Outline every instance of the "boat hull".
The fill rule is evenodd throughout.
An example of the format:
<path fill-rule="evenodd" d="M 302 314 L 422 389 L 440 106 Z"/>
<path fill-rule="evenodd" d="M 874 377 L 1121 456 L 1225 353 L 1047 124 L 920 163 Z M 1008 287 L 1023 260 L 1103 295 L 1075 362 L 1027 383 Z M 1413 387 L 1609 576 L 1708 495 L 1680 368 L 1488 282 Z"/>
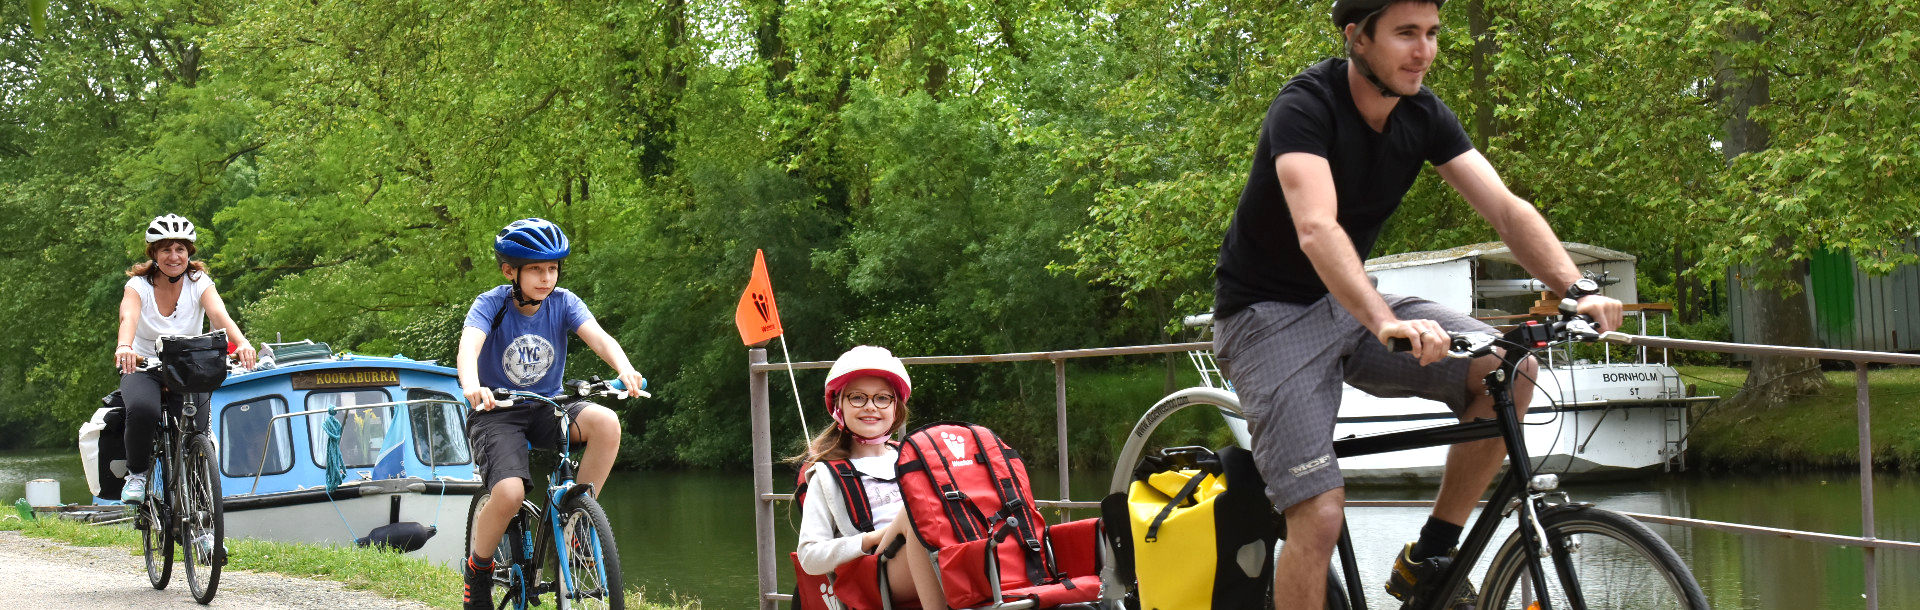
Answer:
<path fill-rule="evenodd" d="M 323 488 L 254 495 L 227 496 L 224 501 L 227 537 L 252 538 L 285 542 L 350 546 L 373 529 L 397 521 L 437 527 L 437 533 L 419 550 L 410 553 L 440 565 L 452 565 L 465 554 L 466 525 L 472 496 L 481 488 L 478 481 L 427 482 L 416 478 L 364 481 L 339 487 L 331 495 Z"/>

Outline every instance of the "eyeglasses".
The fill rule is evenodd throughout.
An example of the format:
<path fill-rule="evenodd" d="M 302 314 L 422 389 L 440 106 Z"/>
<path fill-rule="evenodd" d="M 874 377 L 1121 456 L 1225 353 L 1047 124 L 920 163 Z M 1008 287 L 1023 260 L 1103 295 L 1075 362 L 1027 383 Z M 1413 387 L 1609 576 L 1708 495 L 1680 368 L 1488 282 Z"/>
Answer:
<path fill-rule="evenodd" d="M 851 407 L 858 408 L 866 407 L 870 403 L 875 409 L 884 410 L 891 408 L 895 403 L 895 396 L 887 394 L 876 394 L 870 395 L 863 393 L 850 393 L 843 396 Z"/>

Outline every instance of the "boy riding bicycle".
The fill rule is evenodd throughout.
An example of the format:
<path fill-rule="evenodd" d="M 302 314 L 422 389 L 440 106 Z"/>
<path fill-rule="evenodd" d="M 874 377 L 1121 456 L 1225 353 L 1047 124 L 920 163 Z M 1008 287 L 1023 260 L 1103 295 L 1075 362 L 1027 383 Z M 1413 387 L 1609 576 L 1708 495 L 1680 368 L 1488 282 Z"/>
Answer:
<path fill-rule="evenodd" d="M 1293 77 L 1273 100 L 1261 129 L 1250 174 L 1219 252 L 1216 271 L 1214 352 L 1240 398 L 1252 432 L 1253 453 L 1274 505 L 1284 511 L 1289 535 L 1275 570 L 1275 609 L 1311 607 L 1323 600 L 1329 560 L 1343 522 L 1344 488 L 1330 442 L 1344 382 L 1381 397 L 1415 396 L 1443 402 L 1463 420 L 1493 417 L 1492 401 L 1479 381 L 1499 363 L 1493 356 L 1470 361 L 1446 359 L 1449 331 L 1490 331 L 1484 323 L 1417 297 L 1381 295 L 1368 284 L 1361 262 L 1426 163 L 1489 221 L 1528 271 L 1571 299 L 1605 331 L 1619 326 L 1621 305 L 1581 276 L 1536 208 L 1508 191 L 1493 168 L 1474 148 L 1454 113 L 1421 83 L 1436 54 L 1441 0 L 1335 0 L 1331 17 L 1345 37 L 1348 57 L 1325 60 Z M 1396 561 L 1386 589 L 1402 601 L 1423 594 L 1446 566 L 1472 508 L 1503 461 L 1500 440 L 1491 439 L 1453 446 L 1432 518 Z M 1533 361 L 1522 362 L 1513 396 L 1522 414 L 1532 394 Z M 1396 337 L 1412 343 L 1411 355 L 1389 353 L 1384 345 Z"/>
<path fill-rule="evenodd" d="M 475 410 L 468 423 L 468 435 L 485 486 L 492 497 L 474 518 L 471 556 L 465 561 L 463 601 L 467 609 L 487 608 L 491 598 L 494 549 L 532 484 L 528 448 L 557 446 L 560 425 L 547 409 L 522 407 L 497 410 L 490 388 L 522 390 L 548 396 L 561 394 L 568 332 L 576 334 L 615 371 L 626 388 L 643 388 L 643 377 L 632 367 L 617 341 L 599 326 L 585 304 L 570 291 L 557 287 L 561 261 L 570 254 L 570 243 L 558 226 L 536 217 L 512 222 L 495 236 L 494 247 L 501 272 L 510 282 L 477 296 L 467 314 L 456 361 L 463 394 Z M 600 494 L 619 446 L 622 428 L 614 411 L 582 400 L 567 405 L 572 442 L 586 445 L 578 479 Z"/>

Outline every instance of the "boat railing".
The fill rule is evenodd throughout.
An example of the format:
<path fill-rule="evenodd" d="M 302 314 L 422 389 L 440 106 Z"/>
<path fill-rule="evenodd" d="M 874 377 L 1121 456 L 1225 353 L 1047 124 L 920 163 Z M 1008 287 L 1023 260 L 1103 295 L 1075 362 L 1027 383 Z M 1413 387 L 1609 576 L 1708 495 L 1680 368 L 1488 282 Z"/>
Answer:
<path fill-rule="evenodd" d="M 1868 364 L 1920 365 L 1920 355 L 1862 351 L 1788 347 L 1689 340 L 1610 332 L 1601 337 L 1604 342 L 1650 350 L 1677 349 L 1753 355 L 1774 355 L 1854 362 L 1857 370 L 1861 506 L 1864 528 L 1860 537 L 1668 516 L 1632 513 L 1624 513 L 1645 522 L 1800 540 L 1859 548 L 1865 553 L 1866 609 L 1878 610 L 1875 552 L 1882 549 L 1920 552 L 1920 542 L 1886 540 L 1875 537 L 1869 415 Z M 774 610 L 778 602 L 791 600 L 791 595 L 779 593 L 774 511 L 775 502 L 792 501 L 792 494 L 773 493 L 769 373 L 791 369 L 829 369 L 832 361 L 769 363 L 764 347 L 748 350 L 754 481 L 758 608 Z M 1075 359 L 1204 351 L 1211 352 L 1212 342 L 1179 343 L 1056 351 L 977 355 L 912 357 L 901 359 L 908 366 L 1051 361 L 1054 370 L 1057 464 L 1067 464 L 1066 362 Z M 1099 502 L 1071 500 L 1069 492 L 1069 471 L 1062 466 L 1059 470 L 1059 500 L 1035 500 L 1036 505 L 1053 508 L 1097 508 Z M 1430 506 L 1431 502 L 1384 502 L 1348 501 L 1349 507 L 1406 506 Z"/>
<path fill-rule="evenodd" d="M 356 411 L 410 405 L 439 404 L 465 407 L 466 403 L 452 400 L 428 398 L 397 401 L 393 401 L 324 409 L 315 409 L 272 416 L 267 427 L 268 432 L 263 440 L 260 463 L 256 468 L 248 494 L 255 494 L 260 479 L 264 472 L 264 465 L 271 449 L 274 438 L 271 424 L 276 421 L 293 417 Z M 428 426 L 428 447 L 433 447 L 435 426 Z"/>

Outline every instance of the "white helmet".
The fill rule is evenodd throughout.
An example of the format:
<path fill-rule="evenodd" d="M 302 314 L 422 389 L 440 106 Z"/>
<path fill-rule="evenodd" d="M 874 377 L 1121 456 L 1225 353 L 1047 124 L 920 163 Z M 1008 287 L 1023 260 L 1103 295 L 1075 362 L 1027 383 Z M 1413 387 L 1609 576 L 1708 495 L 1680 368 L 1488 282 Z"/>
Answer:
<path fill-rule="evenodd" d="M 184 218 L 174 214 L 169 214 L 152 219 L 146 230 L 145 241 L 150 244 L 164 239 L 181 239 L 191 242 L 197 241 L 197 234 L 193 223 Z"/>
<path fill-rule="evenodd" d="M 861 376 L 876 376 L 889 383 L 898 394 L 899 401 L 905 404 L 911 391 L 911 380 L 902 362 L 886 348 L 862 345 L 854 347 L 836 360 L 829 372 L 825 385 L 825 398 L 831 411 L 838 411 L 834 401 L 835 396 L 847 383 Z"/>

